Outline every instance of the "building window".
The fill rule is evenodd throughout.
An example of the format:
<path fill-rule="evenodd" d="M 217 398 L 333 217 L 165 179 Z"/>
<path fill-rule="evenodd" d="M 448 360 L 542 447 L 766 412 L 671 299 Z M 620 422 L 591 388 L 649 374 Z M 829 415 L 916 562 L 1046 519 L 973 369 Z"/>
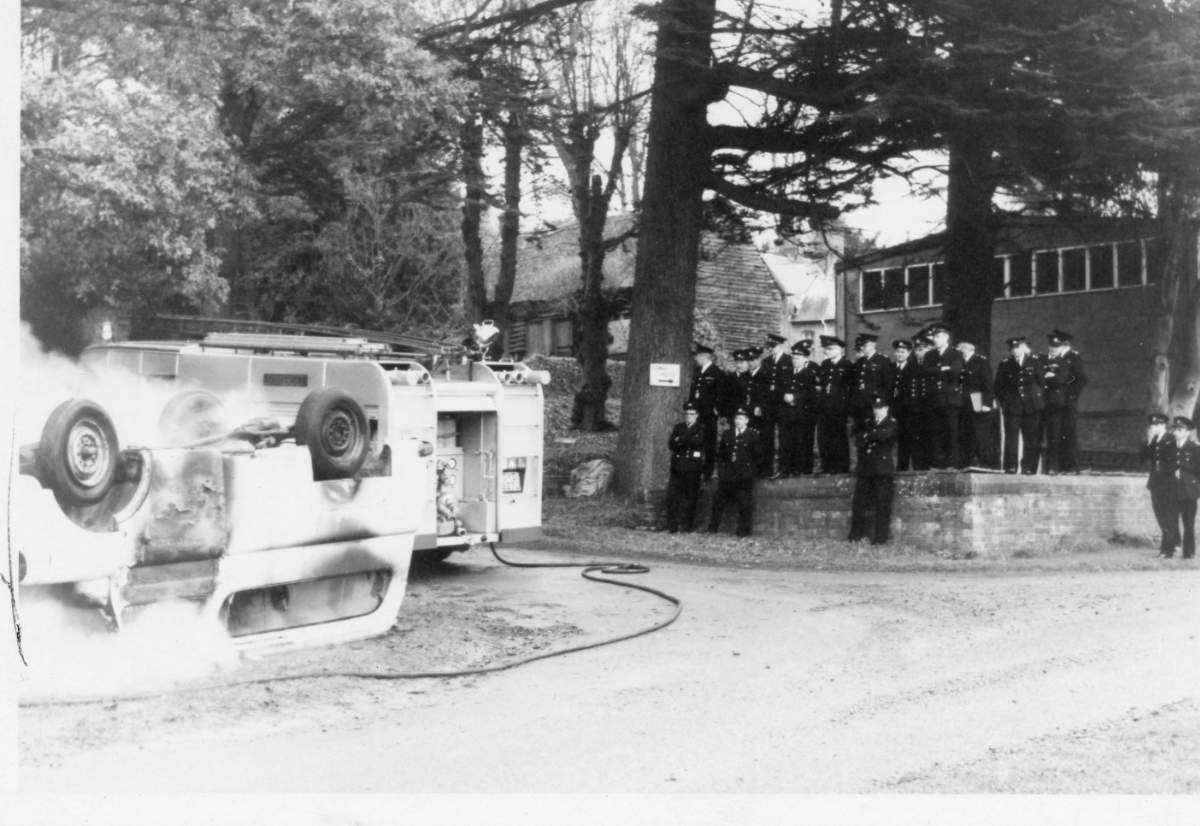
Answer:
<path fill-rule="evenodd" d="M 862 272 L 860 282 L 860 306 L 862 311 L 887 309 L 883 299 L 883 270 L 868 270 Z"/>
<path fill-rule="evenodd" d="M 932 269 L 932 282 L 933 304 L 941 304 L 945 301 L 947 277 L 947 271 L 944 262 L 938 262 L 933 264 Z"/>
<path fill-rule="evenodd" d="M 1010 256 L 1009 271 L 1009 287 L 1008 294 L 1011 298 L 1032 295 L 1032 258 L 1030 253 L 1022 252 Z"/>
<path fill-rule="evenodd" d="M 903 268 L 890 268 L 883 271 L 883 301 L 885 307 L 896 308 L 905 306 L 905 273 Z"/>
<path fill-rule="evenodd" d="M 1087 250 L 1083 247 L 1060 250 L 1061 286 L 1062 291 L 1082 291 L 1087 289 Z"/>
<path fill-rule="evenodd" d="M 1059 256 L 1057 250 L 1035 252 L 1033 258 L 1035 293 L 1040 295 L 1059 292 Z"/>
<path fill-rule="evenodd" d="M 1010 256 L 1004 255 L 994 257 L 993 262 L 991 289 L 992 298 L 1004 298 L 1006 295 L 1006 287 L 1008 280 L 1008 264 Z"/>
<path fill-rule="evenodd" d="M 912 307 L 927 306 L 932 303 L 931 277 L 929 263 L 907 267 L 907 306 Z"/>
<path fill-rule="evenodd" d="M 1141 245 L 1139 241 L 1117 243 L 1117 282 L 1119 287 L 1136 286 L 1144 283 L 1143 278 L 1142 255 Z"/>

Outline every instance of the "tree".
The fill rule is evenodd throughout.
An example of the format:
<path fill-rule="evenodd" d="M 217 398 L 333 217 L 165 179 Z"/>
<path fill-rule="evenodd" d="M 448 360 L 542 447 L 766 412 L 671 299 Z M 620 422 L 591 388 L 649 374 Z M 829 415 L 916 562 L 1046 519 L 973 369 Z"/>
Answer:
<path fill-rule="evenodd" d="M 572 309 L 582 381 L 576 391 L 572 425 L 592 432 L 608 427 L 605 408 L 610 382 L 606 368 L 608 349 L 608 324 L 614 313 L 603 286 L 605 255 L 637 230 L 631 228 L 614 237 L 606 237 L 606 227 L 614 196 L 625 181 L 626 155 L 640 122 L 642 94 L 638 88 L 642 73 L 634 20 L 620 4 L 610 4 L 603 9 L 609 20 L 603 24 L 599 16 L 576 7 L 547 22 L 542 48 L 533 51 L 548 96 L 549 120 L 544 130 L 566 173 L 573 210 L 578 227 L 581 286 Z M 601 139 L 607 137 L 607 158 L 598 158 Z"/>

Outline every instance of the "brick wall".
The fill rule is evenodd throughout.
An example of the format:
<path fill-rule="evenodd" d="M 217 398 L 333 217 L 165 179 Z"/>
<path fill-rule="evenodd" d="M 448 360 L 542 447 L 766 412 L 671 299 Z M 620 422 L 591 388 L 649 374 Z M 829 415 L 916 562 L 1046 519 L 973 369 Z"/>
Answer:
<path fill-rule="evenodd" d="M 1057 550 L 1101 547 L 1113 541 L 1136 542 L 1152 547 L 1157 544 L 1158 529 L 1151 510 L 1143 474 L 1117 474 L 1050 477 L 948 472 L 898 473 L 892 530 L 895 541 L 950 555 L 1003 557 L 1021 553 L 1042 554 Z M 758 484 L 755 534 L 785 540 L 815 541 L 844 540 L 849 530 L 850 504 L 855 478 L 848 476 L 791 479 Z"/>

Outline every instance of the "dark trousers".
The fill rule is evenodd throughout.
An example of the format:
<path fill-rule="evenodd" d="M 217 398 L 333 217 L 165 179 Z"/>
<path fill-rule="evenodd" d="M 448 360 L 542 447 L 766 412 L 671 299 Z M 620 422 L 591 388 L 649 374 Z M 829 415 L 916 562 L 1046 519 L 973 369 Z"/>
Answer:
<path fill-rule="evenodd" d="M 737 506 L 737 536 L 748 536 L 752 531 L 754 504 L 754 479 L 730 479 L 720 478 L 714 494 L 709 529 L 710 533 L 720 530 L 721 519 L 727 504 L 731 502 Z"/>
<path fill-rule="evenodd" d="M 1079 471 L 1076 447 L 1076 410 L 1069 406 L 1046 407 L 1044 414 L 1045 453 L 1047 471 L 1073 473 Z"/>
<path fill-rule="evenodd" d="M 977 412 L 971 407 L 965 406 L 961 409 L 959 421 L 960 447 L 959 467 L 974 467 L 994 468 L 998 466 L 998 434 L 996 414 L 991 412 Z"/>
<path fill-rule="evenodd" d="M 1165 515 L 1170 531 L 1170 537 L 1164 534 L 1162 545 L 1163 551 L 1167 556 L 1172 556 L 1175 548 L 1182 537 L 1182 556 L 1186 559 L 1194 557 L 1195 551 L 1195 521 L 1197 510 L 1197 499 L 1178 499 L 1168 494 L 1164 499 L 1166 513 Z M 1182 532 L 1180 527 L 1182 522 Z"/>
<path fill-rule="evenodd" d="M 816 418 L 811 415 L 803 415 L 795 419 L 782 420 L 779 425 L 780 449 L 779 472 L 786 476 L 810 474 L 814 471 L 814 449 L 816 429 Z"/>
<path fill-rule="evenodd" d="M 1003 419 L 1005 439 L 1003 465 L 1004 471 L 1015 472 L 1018 468 L 1018 456 L 1019 440 L 1023 440 L 1023 453 L 1020 460 L 1020 471 L 1027 473 L 1036 473 L 1040 456 L 1040 432 L 1042 415 L 1040 411 L 1026 411 L 1013 410 L 1005 412 Z"/>
<path fill-rule="evenodd" d="M 861 475 L 857 477 L 852 500 L 851 522 L 849 540 L 854 541 L 869 537 L 873 543 L 880 544 L 890 541 L 890 526 L 894 494 L 894 477 L 890 476 Z"/>
<path fill-rule="evenodd" d="M 1160 546 L 1160 552 L 1167 555 L 1173 555 L 1175 548 L 1178 544 L 1178 540 L 1172 520 L 1173 509 L 1170 502 L 1171 494 L 1169 489 L 1160 488 L 1149 488 L 1153 512 L 1162 534 Z"/>
<path fill-rule="evenodd" d="M 758 460 L 757 475 L 761 478 L 770 477 L 775 471 L 776 440 L 780 427 L 780 423 L 777 417 L 768 413 L 759 420 L 758 430 L 761 442 L 761 452 Z"/>
<path fill-rule="evenodd" d="M 898 427 L 897 442 L 897 470 L 906 471 L 913 467 L 913 459 L 915 428 L 917 423 L 913 414 L 906 410 L 898 410 L 895 415 Z"/>
<path fill-rule="evenodd" d="M 675 532 L 681 527 L 686 531 L 693 530 L 701 482 L 701 472 L 679 472 L 672 470 L 669 477 L 666 498 L 666 517 L 668 531 Z"/>
<path fill-rule="evenodd" d="M 848 436 L 846 430 L 846 418 L 844 414 L 833 414 L 823 413 L 818 416 L 817 425 L 817 435 L 822 471 L 826 473 L 848 473 L 850 468 L 850 452 Z"/>
<path fill-rule="evenodd" d="M 718 432 L 718 421 L 716 417 L 700 418 L 704 433 L 705 455 L 703 471 L 704 479 L 712 478 L 715 462 Z"/>
<path fill-rule="evenodd" d="M 909 413 L 911 438 L 910 451 L 911 469 L 919 471 L 927 470 L 933 465 L 933 446 L 936 435 L 934 412 L 926 407 Z"/>
<path fill-rule="evenodd" d="M 937 468 L 957 467 L 959 463 L 959 427 L 960 407 L 937 407 L 930 410 L 931 424 L 931 466 Z"/>

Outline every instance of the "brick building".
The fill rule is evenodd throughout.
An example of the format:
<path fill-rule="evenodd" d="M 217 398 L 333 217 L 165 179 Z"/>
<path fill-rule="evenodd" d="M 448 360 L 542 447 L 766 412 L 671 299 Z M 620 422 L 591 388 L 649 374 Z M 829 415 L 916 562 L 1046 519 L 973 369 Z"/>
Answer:
<path fill-rule="evenodd" d="M 1157 283 L 1162 264 L 1162 245 L 1155 223 L 1147 221 L 1095 220 L 1072 222 L 1048 218 L 1011 218 L 999 230 L 991 282 L 993 300 L 991 341 L 977 344 L 994 364 L 1007 354 L 1004 342 L 1009 336 L 1026 335 L 1035 352 L 1044 352 L 1047 332 L 1055 327 L 1070 331 L 1087 367 L 1089 384 L 1080 401 L 1079 438 L 1086 460 L 1094 466 L 1119 465 L 1140 434 L 1151 355 L 1149 348 L 1157 310 Z M 876 333 L 887 346 L 894 338 L 909 337 L 932 320 L 940 319 L 946 277 L 943 250 L 944 235 L 940 233 L 863 255 L 840 269 L 838 283 L 839 326 L 850 340 L 860 332 Z M 1195 268 L 1195 254 L 1188 257 Z"/>
<path fill-rule="evenodd" d="M 783 289 L 754 246 L 707 237 L 703 242 L 697 276 L 696 301 L 697 335 L 723 351 L 761 341 L 767 332 L 789 333 L 788 306 Z M 581 286 L 577 228 L 573 225 L 522 240 L 505 349 L 533 354 L 573 355 L 574 331 L 571 319 L 571 300 Z M 629 324 L 628 304 L 632 289 L 637 240 L 631 237 L 607 254 L 604 265 L 604 287 L 615 295 L 617 305 L 625 307 L 609 324 L 610 355 L 620 358 L 627 352 Z M 613 238 L 629 229 L 632 215 L 610 216 L 606 234 Z M 489 274 L 489 288 L 494 284 L 494 272 Z"/>

